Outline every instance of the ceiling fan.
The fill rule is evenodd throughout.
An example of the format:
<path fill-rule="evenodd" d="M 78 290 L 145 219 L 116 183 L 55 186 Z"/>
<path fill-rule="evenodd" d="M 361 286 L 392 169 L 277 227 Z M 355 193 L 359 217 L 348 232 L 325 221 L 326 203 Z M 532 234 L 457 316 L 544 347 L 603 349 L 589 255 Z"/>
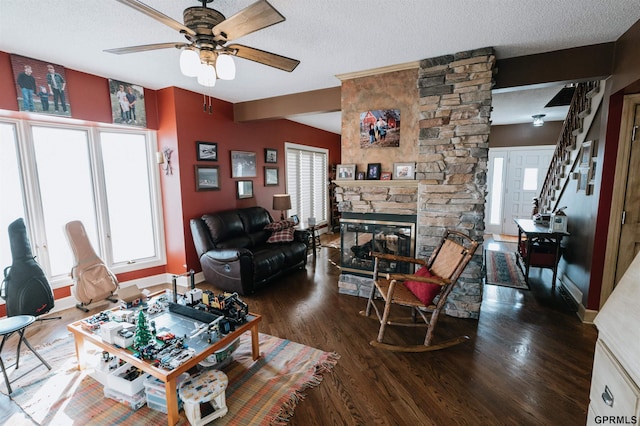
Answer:
<path fill-rule="evenodd" d="M 296 68 L 300 61 L 240 44 L 227 44 L 227 42 L 286 20 L 278 11 L 265 0 L 260 0 L 228 18 L 218 11 L 207 7 L 213 0 L 197 0 L 201 6 L 187 8 L 183 12 L 183 24 L 137 0 L 116 0 L 178 31 L 185 36 L 188 42 L 184 43 L 176 42 L 160 43 L 119 48 L 104 50 L 107 52 L 117 54 L 126 54 L 166 48 L 177 48 L 183 50 L 183 55 L 187 51 L 196 52 L 201 64 L 213 66 L 218 59 L 228 55 L 242 58 L 290 72 Z"/>

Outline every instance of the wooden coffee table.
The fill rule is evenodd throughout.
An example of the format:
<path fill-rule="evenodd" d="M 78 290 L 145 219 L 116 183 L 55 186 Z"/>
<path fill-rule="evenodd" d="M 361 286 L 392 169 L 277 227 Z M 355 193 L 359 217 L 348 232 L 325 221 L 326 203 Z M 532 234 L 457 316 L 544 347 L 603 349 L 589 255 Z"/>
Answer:
<path fill-rule="evenodd" d="M 260 315 L 250 313 L 247 317 L 248 321 L 226 335 L 218 341 L 206 347 L 180 366 L 172 370 L 167 370 L 154 366 L 151 361 L 139 359 L 134 356 L 132 351 L 104 342 L 98 334 L 84 329 L 81 324 L 81 320 L 68 325 L 68 330 L 73 333 L 74 337 L 79 370 L 85 368 L 86 362 L 85 342 L 88 342 L 116 356 L 164 382 L 168 409 L 167 418 L 169 426 L 175 425 L 179 420 L 179 413 L 176 386 L 176 379 L 182 374 L 196 365 L 214 352 L 227 346 L 247 331 L 251 330 L 252 348 L 252 356 L 254 361 L 260 357 L 258 327 L 261 320 Z M 118 311 L 119 307 L 111 310 Z"/>

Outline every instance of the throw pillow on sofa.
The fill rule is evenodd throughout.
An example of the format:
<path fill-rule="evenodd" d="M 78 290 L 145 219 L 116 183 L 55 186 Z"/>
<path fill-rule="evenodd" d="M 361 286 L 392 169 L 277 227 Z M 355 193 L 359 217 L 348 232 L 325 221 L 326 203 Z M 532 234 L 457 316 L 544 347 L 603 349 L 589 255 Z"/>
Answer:
<path fill-rule="evenodd" d="M 274 231 L 278 231 L 289 228 L 293 228 L 295 225 L 293 222 L 285 219 L 285 220 L 276 221 L 268 224 L 264 227 L 264 230 Z"/>
<path fill-rule="evenodd" d="M 278 231 L 273 232 L 273 234 L 267 239 L 267 243 L 273 243 L 290 242 L 294 240 L 294 230 L 293 226 L 288 228 L 282 229 Z"/>
<path fill-rule="evenodd" d="M 294 240 L 294 228 L 295 224 L 289 220 L 281 220 L 267 224 L 264 228 L 266 230 L 273 231 L 272 235 L 268 238 L 267 243 L 273 243 L 290 242 Z"/>

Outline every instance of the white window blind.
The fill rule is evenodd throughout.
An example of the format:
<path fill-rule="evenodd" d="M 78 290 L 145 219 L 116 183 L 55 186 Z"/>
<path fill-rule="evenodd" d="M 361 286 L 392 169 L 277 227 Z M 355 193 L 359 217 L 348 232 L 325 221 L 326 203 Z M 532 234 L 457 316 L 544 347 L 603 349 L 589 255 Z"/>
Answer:
<path fill-rule="evenodd" d="M 315 217 L 317 225 L 327 223 L 328 201 L 328 180 L 327 176 L 328 164 L 328 150 L 324 149 L 289 143 L 285 143 L 286 159 L 287 193 L 291 196 L 292 206 L 290 213 L 297 215 L 302 223 L 306 223 L 309 217 Z"/>

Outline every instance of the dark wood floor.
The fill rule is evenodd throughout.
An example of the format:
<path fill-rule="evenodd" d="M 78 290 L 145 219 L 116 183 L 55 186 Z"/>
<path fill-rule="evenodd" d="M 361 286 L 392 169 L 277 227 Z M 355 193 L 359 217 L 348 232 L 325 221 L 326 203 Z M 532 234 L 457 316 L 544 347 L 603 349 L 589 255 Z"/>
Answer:
<path fill-rule="evenodd" d="M 259 331 L 341 354 L 341 358 L 332 374 L 327 374 L 321 386 L 309 390 L 305 399 L 299 404 L 291 421 L 292 426 L 323 425 L 581 425 L 585 425 L 596 331 L 593 326 L 582 324 L 558 290 L 550 289 L 551 273 L 532 268 L 531 291 L 525 291 L 489 285 L 485 286 L 480 320 L 459 319 L 443 316 L 435 338 L 468 334 L 472 340 L 444 351 L 418 354 L 395 353 L 372 348 L 367 343 L 376 336 L 378 322 L 357 315 L 365 305 L 365 299 L 339 294 L 337 289 L 339 250 L 323 246 L 315 260 L 310 256 L 306 271 L 296 272 L 259 294 L 243 298 L 253 311 L 264 315 Z M 65 324 L 87 316 L 75 308 L 62 312 L 63 320 L 30 326 L 27 334 L 31 343 L 41 344 L 66 335 Z M 420 343 L 424 336 L 421 331 L 404 330 L 389 335 L 395 339 Z M 0 397 L 0 424 L 18 409 L 5 397 Z"/>

